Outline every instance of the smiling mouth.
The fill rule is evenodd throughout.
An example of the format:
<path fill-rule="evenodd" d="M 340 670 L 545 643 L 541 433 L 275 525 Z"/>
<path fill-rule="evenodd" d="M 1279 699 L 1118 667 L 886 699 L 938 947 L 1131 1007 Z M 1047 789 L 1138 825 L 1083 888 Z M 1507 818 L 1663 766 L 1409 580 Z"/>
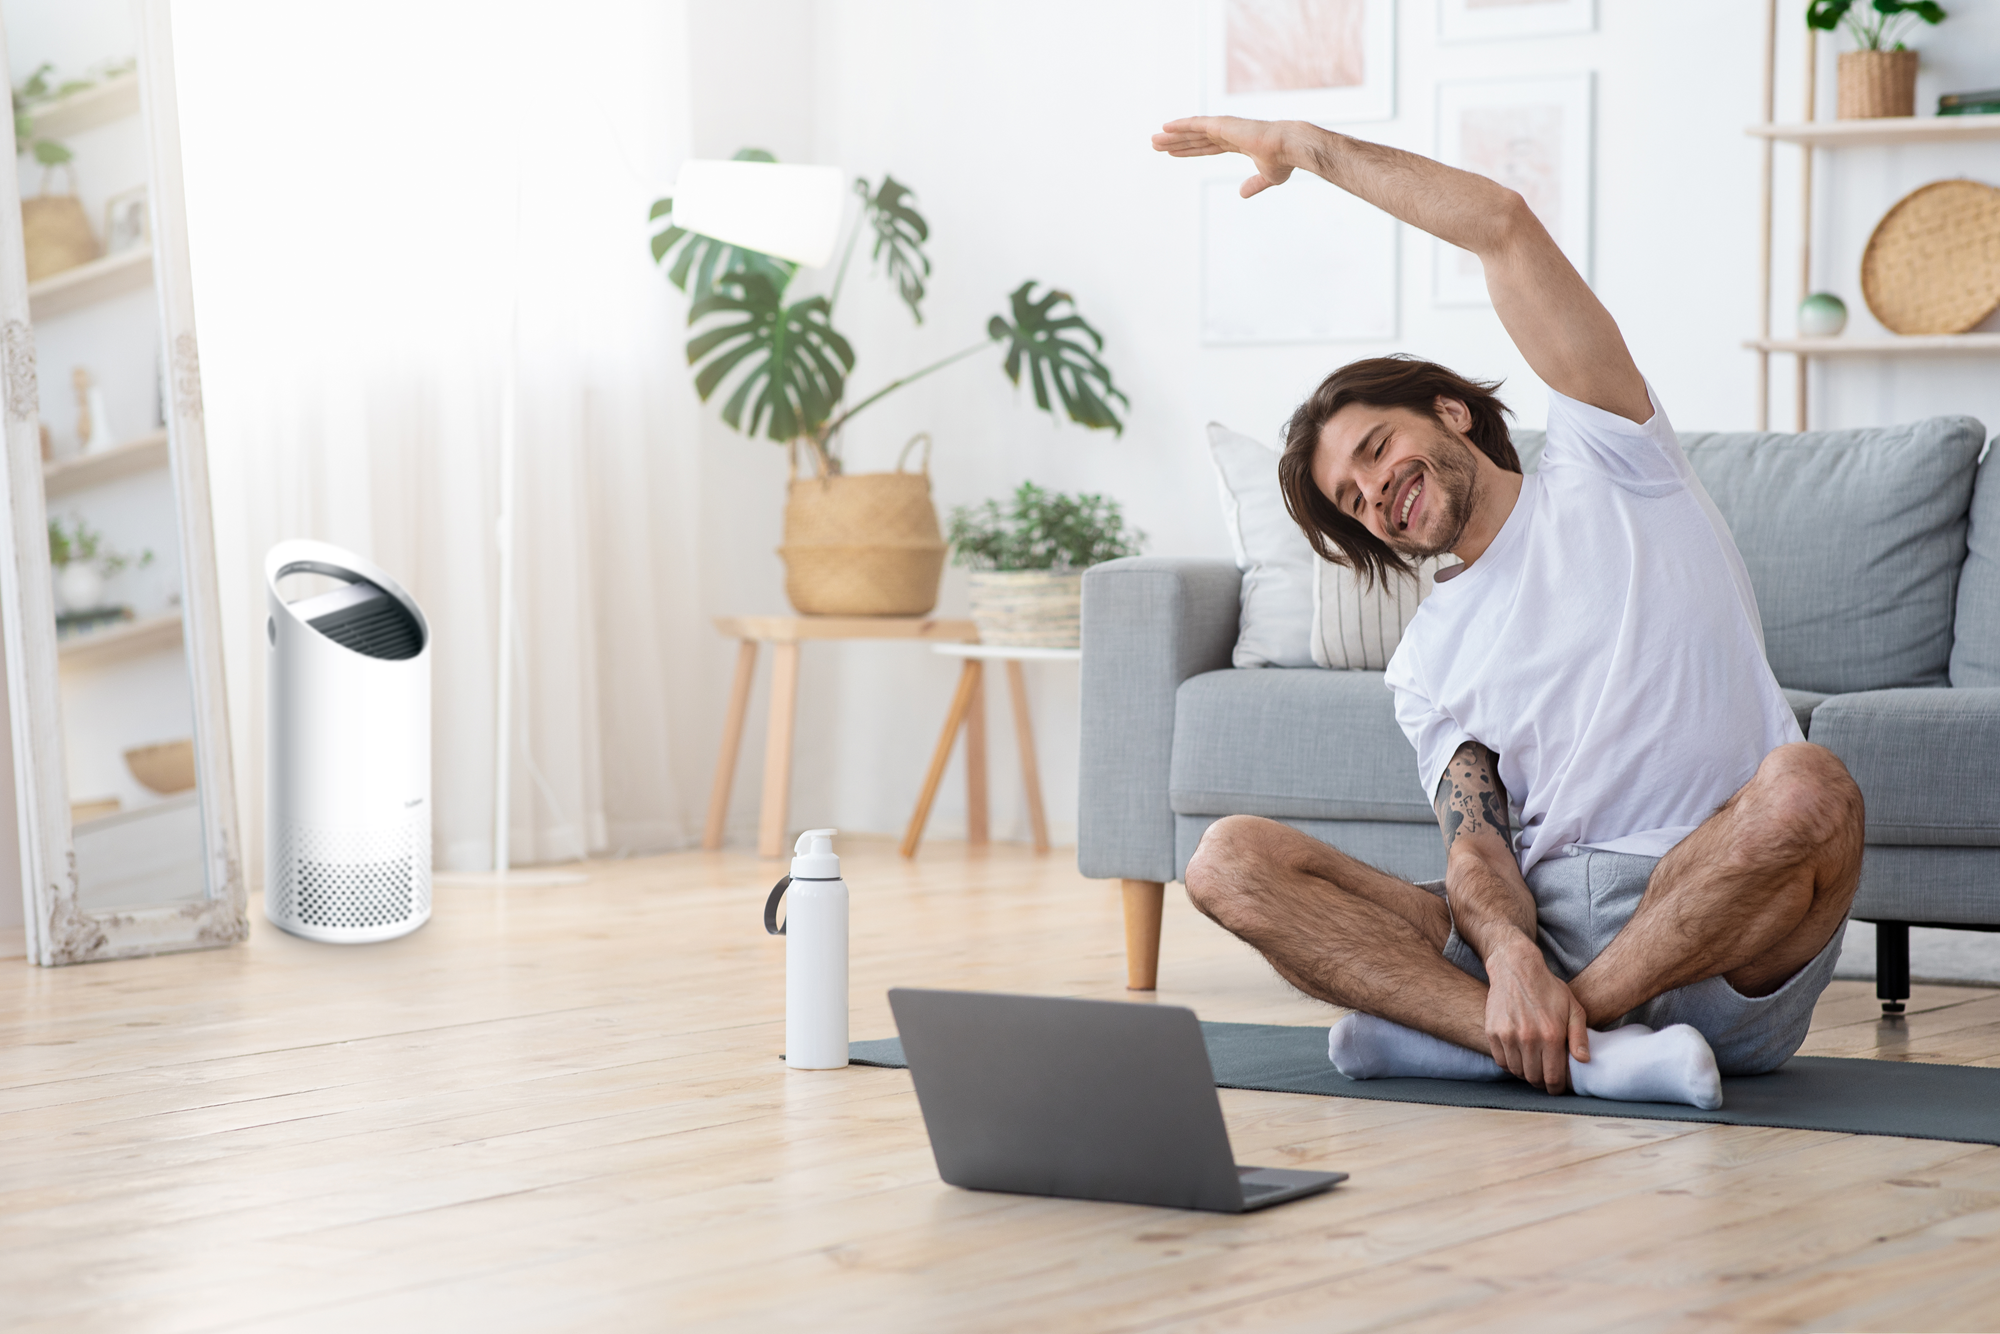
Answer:
<path fill-rule="evenodd" d="M 1423 491 L 1425 483 L 1421 472 L 1406 491 L 1397 515 L 1397 525 L 1400 530 L 1407 530 L 1409 518 L 1412 508 Z"/>

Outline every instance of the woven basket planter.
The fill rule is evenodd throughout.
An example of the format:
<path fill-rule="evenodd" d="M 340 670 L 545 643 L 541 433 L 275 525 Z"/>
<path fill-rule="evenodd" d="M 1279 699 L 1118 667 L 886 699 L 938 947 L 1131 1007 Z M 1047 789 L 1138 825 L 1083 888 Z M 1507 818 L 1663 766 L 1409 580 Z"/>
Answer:
<path fill-rule="evenodd" d="M 1906 117 L 1914 115 L 1918 54 L 1913 51 L 1860 51 L 1842 52 L 1838 58 L 1837 93 L 1837 118 L 1844 119 Z"/>
<path fill-rule="evenodd" d="M 982 644 L 1014 647 L 1077 648 L 1080 644 L 1081 571 L 976 571 L 970 574 L 971 615 L 978 627 Z"/>
<path fill-rule="evenodd" d="M 807 615 L 924 616 L 935 607 L 947 551 L 932 498 L 928 471 L 906 472 L 893 472 L 794 479 L 790 484 L 780 556 L 786 561 L 786 595 L 796 611 Z"/>

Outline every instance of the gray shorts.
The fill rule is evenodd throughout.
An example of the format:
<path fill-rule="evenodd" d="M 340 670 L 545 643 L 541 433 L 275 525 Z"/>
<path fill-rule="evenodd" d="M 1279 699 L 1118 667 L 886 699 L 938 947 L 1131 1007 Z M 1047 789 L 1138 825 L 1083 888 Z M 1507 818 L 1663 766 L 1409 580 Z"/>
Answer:
<path fill-rule="evenodd" d="M 1844 935 L 1838 930 L 1826 947 L 1771 995 L 1745 998 L 1718 975 L 1669 991 L 1639 1006 L 1612 1026 L 1639 1022 L 1657 1030 L 1679 1023 L 1690 1024 L 1707 1038 L 1723 1075 L 1759 1074 L 1775 1069 L 1796 1052 L 1806 1036 L 1816 1001 L 1832 977 Z M 1573 855 L 1557 855 L 1535 865 L 1527 882 L 1536 903 L 1540 946 L 1552 974 L 1568 982 L 1608 945 L 1635 912 L 1658 858 L 1580 850 Z M 1466 973 L 1486 981 L 1482 960 L 1452 927 L 1443 957 Z M 1442 895 L 1443 881 L 1420 886 Z"/>

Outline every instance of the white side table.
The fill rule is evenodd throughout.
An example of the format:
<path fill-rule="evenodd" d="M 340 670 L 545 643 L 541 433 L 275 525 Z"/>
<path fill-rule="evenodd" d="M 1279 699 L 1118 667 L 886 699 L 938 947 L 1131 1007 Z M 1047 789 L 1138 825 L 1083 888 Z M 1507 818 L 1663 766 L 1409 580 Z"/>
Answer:
<path fill-rule="evenodd" d="M 974 712 L 983 705 L 983 669 L 986 661 L 1005 661 L 1034 846 L 1038 854 L 1050 848 L 1022 663 L 1030 661 L 1080 661 L 1081 649 L 1021 647 L 970 643 L 934 643 L 933 652 L 963 659 L 960 679 L 913 815 L 901 845 L 902 856 L 913 857 L 920 842 L 936 794 L 960 730 L 968 730 L 968 842 L 980 846 L 988 841 L 987 793 L 983 746 L 974 747 L 972 738 L 984 733 Z"/>

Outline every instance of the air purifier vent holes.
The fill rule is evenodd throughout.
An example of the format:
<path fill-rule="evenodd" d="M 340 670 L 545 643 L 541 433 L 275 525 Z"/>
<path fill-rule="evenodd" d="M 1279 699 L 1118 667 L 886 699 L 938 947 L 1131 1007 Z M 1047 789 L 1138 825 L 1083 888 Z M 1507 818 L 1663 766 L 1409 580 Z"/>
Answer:
<path fill-rule="evenodd" d="M 269 888 L 274 916 L 312 928 L 334 931 L 364 931 L 405 922 L 428 915 L 431 897 L 428 825 L 420 821 L 395 832 L 318 830 L 294 827 L 281 832 L 276 882 Z"/>

